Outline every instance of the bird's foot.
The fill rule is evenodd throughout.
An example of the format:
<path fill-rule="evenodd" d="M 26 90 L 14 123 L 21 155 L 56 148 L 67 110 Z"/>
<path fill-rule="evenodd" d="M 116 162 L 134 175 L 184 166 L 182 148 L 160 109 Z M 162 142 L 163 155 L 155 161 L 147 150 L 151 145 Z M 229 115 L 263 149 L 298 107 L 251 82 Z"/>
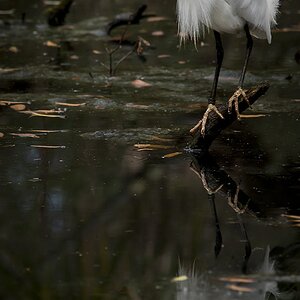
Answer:
<path fill-rule="evenodd" d="M 239 98 L 241 97 L 247 102 L 249 107 L 251 107 L 249 100 L 244 90 L 240 87 L 239 87 L 228 101 L 228 113 L 231 113 L 232 111 L 233 104 L 234 104 L 236 115 L 238 120 L 240 120 L 241 119 L 239 109 Z"/>
<path fill-rule="evenodd" d="M 242 208 L 238 200 L 240 199 L 238 198 L 240 189 L 239 185 L 238 185 L 235 192 L 235 194 L 232 198 L 232 195 L 228 194 L 227 201 L 228 199 L 228 205 L 238 214 L 243 214 L 246 210 L 248 206 L 249 200 L 248 200 L 247 204 L 243 207 Z"/>
<path fill-rule="evenodd" d="M 201 125 L 201 129 L 200 131 L 202 136 L 204 136 L 205 135 L 206 125 L 208 118 L 208 117 L 211 112 L 215 112 L 221 119 L 224 119 L 223 115 L 221 114 L 215 105 L 211 104 L 209 104 L 207 109 L 202 118 L 189 132 L 193 134 Z"/>

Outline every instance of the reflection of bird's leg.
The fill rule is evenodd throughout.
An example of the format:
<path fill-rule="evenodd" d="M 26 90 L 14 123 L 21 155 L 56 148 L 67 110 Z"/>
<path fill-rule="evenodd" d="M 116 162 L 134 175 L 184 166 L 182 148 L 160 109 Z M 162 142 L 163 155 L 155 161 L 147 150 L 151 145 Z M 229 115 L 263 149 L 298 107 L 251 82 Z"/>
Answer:
<path fill-rule="evenodd" d="M 237 214 L 238 221 L 240 225 L 242 234 L 244 239 L 243 241 L 245 244 L 245 252 L 244 261 L 242 267 L 242 272 L 245 274 L 247 271 L 248 262 L 250 258 L 252 251 L 252 247 L 249 239 L 248 236 L 246 228 L 241 216 L 242 215 Z"/>
<path fill-rule="evenodd" d="M 248 201 L 244 207 L 240 208 L 239 205 L 239 194 L 240 188 L 238 184 L 235 193 L 235 194 L 232 198 L 232 196 L 229 192 L 228 198 L 227 196 L 228 201 L 228 205 L 238 214 L 243 214 L 246 210 L 248 206 L 249 200 Z"/>
<path fill-rule="evenodd" d="M 243 89 L 243 86 L 246 72 L 249 60 L 253 45 L 253 40 L 250 33 L 248 24 L 247 23 L 244 27 L 244 29 L 246 34 L 247 42 L 247 47 L 245 60 L 244 64 L 240 78 L 238 88 L 237 90 L 229 100 L 228 103 L 228 112 L 230 113 L 232 110 L 233 102 L 234 104 L 235 110 L 238 120 L 240 120 L 240 115 L 238 105 L 239 97 L 242 97 L 248 104 L 250 108 L 250 104 L 245 92 Z"/>
<path fill-rule="evenodd" d="M 216 100 L 216 96 L 218 81 L 221 68 L 223 60 L 224 54 L 220 32 L 214 31 L 215 41 L 216 41 L 217 59 L 215 73 L 212 88 L 210 97 L 208 100 L 208 107 L 206 111 L 203 116 L 202 120 L 199 121 L 196 126 L 191 129 L 190 132 L 193 133 L 201 126 L 201 133 L 204 137 L 205 134 L 206 124 L 208 117 L 211 112 L 215 112 L 220 118 L 224 119 L 223 115 L 220 113 L 215 105 Z"/>
<path fill-rule="evenodd" d="M 217 258 L 222 248 L 223 243 L 222 239 L 222 235 L 218 218 L 215 202 L 215 195 L 213 194 L 208 194 L 208 198 L 210 202 L 215 223 L 216 231 L 216 235 L 215 246 L 214 251 L 215 249 L 215 255 Z"/>
<path fill-rule="evenodd" d="M 205 188 L 208 193 L 208 195 L 212 195 L 218 192 L 223 186 L 223 184 L 220 184 L 220 186 L 214 190 L 210 188 L 207 182 L 205 174 L 203 170 L 200 170 L 200 172 L 191 164 L 190 168 L 201 180 L 204 188 Z"/>

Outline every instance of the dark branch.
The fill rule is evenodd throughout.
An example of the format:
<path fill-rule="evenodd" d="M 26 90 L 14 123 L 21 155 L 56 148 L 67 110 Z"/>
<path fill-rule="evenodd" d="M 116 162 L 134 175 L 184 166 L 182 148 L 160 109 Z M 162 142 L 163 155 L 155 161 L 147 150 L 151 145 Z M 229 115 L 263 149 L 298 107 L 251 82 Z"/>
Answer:
<path fill-rule="evenodd" d="M 129 13 L 123 14 L 116 16 L 116 18 L 107 25 L 106 31 L 109 36 L 111 32 L 114 28 L 125 25 L 139 24 L 140 20 L 154 15 L 144 15 L 145 10 L 147 9 L 147 5 L 143 4 L 145 5 L 141 5 L 134 13 Z"/>

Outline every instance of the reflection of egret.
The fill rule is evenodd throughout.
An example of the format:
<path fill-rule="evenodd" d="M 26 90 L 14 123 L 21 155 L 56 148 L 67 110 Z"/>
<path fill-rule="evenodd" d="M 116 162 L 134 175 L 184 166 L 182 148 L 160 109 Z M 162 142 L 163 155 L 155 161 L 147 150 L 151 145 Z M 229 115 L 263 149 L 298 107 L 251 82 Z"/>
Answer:
<path fill-rule="evenodd" d="M 191 38 L 195 42 L 200 34 L 203 34 L 206 29 L 212 29 L 216 40 L 217 58 L 217 64 L 211 94 L 208 103 L 208 108 L 202 120 L 201 131 L 203 136 L 205 133 L 205 127 L 208 114 L 213 111 L 223 118 L 215 106 L 217 85 L 224 54 L 220 33 L 236 33 L 244 29 L 247 40 L 247 50 L 243 69 L 240 78 L 237 90 L 229 101 L 228 109 L 231 111 L 233 104 L 239 118 L 238 105 L 238 100 L 240 96 L 247 100 L 243 87 L 244 80 L 247 67 L 253 44 L 252 36 L 260 38 L 266 38 L 271 44 L 271 27 L 276 24 L 275 18 L 280 0 L 177 0 L 177 6 L 179 33 L 182 39 Z"/>

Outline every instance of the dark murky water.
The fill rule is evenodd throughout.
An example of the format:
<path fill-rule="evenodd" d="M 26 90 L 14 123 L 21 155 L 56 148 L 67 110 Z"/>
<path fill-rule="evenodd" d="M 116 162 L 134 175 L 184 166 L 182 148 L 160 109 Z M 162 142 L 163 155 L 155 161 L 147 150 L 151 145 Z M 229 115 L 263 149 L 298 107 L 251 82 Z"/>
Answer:
<path fill-rule="evenodd" d="M 13 16 L 2 16 L 0 36 L 0 81 L 1 101 L 25 102 L 27 110 L 61 110 L 55 117 L 31 116 L 0 105 L 0 132 L 5 134 L 0 140 L 0 223 L 0 257 L 1 299 L 300 299 L 299 156 L 299 123 L 300 71 L 294 55 L 300 48 L 299 18 L 300 10 L 298 0 L 284 1 L 278 29 L 286 28 L 291 30 L 274 32 L 271 47 L 264 41 L 256 41 L 247 76 L 247 87 L 262 81 L 269 81 L 272 88 L 246 113 L 263 114 L 263 117 L 247 119 L 230 127 L 212 146 L 209 157 L 193 157 L 185 153 L 172 158 L 161 158 L 166 154 L 183 151 L 189 140 L 188 130 L 199 118 L 205 108 L 214 69 L 214 46 L 212 37 L 208 36 L 203 46 L 196 51 L 190 44 L 179 51 L 173 5 L 172 1 L 151 1 L 148 11 L 168 18 L 157 22 L 144 21 L 128 30 L 129 39 L 134 40 L 139 35 L 151 42 L 153 48 L 144 52 L 146 63 L 133 54 L 120 66 L 116 77 L 110 79 L 103 64 L 109 63 L 105 47 L 115 47 L 104 33 L 105 26 L 115 13 L 134 9 L 140 1 L 77 1 L 68 17 L 66 26 L 51 30 L 45 25 L 44 6 L 40 1 L 1 1 L 0 10 L 15 8 Z M 225 100 L 235 90 L 242 62 L 245 45 L 244 39 L 224 35 L 225 59 L 218 95 Z M 138 143 L 164 145 L 163 150 L 137 151 L 133 145 Z M 130 84 L 136 78 L 152 84 L 147 88 L 137 89 Z M 115 62 L 132 49 L 125 46 L 115 54 Z M 62 106 L 56 102 L 84 104 L 80 106 Z M 44 46 L 47 41 L 57 43 L 61 48 Z M 26 11 L 26 24 L 21 24 L 20 15 Z M 163 36 L 152 36 L 154 31 L 163 31 Z M 114 34 L 121 34 L 123 30 L 116 30 Z"/>

